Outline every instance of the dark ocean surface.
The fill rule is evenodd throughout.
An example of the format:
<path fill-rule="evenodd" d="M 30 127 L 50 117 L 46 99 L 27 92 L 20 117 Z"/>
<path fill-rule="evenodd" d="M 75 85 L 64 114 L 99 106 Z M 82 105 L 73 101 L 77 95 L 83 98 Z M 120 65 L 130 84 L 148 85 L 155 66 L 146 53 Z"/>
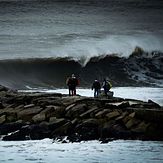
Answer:
<path fill-rule="evenodd" d="M 91 57 L 97 55 L 115 53 L 124 56 L 128 56 L 137 45 L 148 51 L 155 50 L 159 50 L 163 51 L 163 1 L 161 0 L 56 0 L 0 0 L 0 59 L 27 58 L 46 58 L 60 56 L 60 57 L 71 56 L 75 58 L 79 58 L 82 56 Z"/>
<path fill-rule="evenodd" d="M 145 63 L 135 68 L 134 63 L 130 67 L 126 69 L 126 63 L 120 60 L 111 67 L 107 67 L 111 61 L 98 63 L 93 67 L 89 66 L 83 68 L 91 57 L 114 54 L 116 54 L 120 57 L 127 57 L 132 53 L 136 46 L 142 47 L 146 52 L 157 51 L 163 51 L 163 0 L 0 0 L 0 84 L 14 88 L 23 88 L 27 85 L 32 86 L 45 86 L 64 87 L 66 78 L 73 73 L 82 78 L 82 86 L 89 85 L 95 77 L 101 78 L 108 76 L 118 86 L 134 86 L 133 82 L 133 78 L 141 82 L 152 83 L 157 83 L 157 86 L 162 85 L 163 73 L 162 59 Z M 70 62 L 65 62 L 65 57 L 71 57 L 74 61 Z M 146 67 L 142 67 L 147 64 L 153 68 L 148 71 Z M 131 70 L 132 66 L 137 70 L 140 74 Z M 58 61 L 57 57 L 64 58 L 64 61 Z M 120 82 L 121 76 L 126 77 L 124 81 Z M 80 64 L 76 62 L 76 60 L 80 60 Z M 129 72 L 128 77 L 124 74 Z M 140 62 L 138 60 L 135 65 Z"/>

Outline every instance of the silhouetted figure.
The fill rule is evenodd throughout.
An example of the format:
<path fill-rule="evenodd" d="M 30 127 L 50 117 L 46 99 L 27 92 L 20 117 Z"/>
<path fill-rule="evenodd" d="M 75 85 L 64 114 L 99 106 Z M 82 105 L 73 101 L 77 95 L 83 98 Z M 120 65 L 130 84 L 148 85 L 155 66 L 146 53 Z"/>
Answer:
<path fill-rule="evenodd" d="M 104 79 L 102 87 L 104 88 L 104 92 L 107 97 L 108 93 L 112 86 L 110 82 L 108 80 Z"/>
<path fill-rule="evenodd" d="M 73 96 L 76 95 L 76 86 L 79 85 L 79 81 L 78 80 L 73 73 L 72 76 L 67 79 L 66 83 L 69 89 L 69 96 Z"/>
<path fill-rule="evenodd" d="M 96 79 L 95 78 L 95 82 L 94 80 L 92 87 L 92 91 L 94 88 L 94 97 L 98 97 L 100 92 L 101 86 L 100 82 Z"/>

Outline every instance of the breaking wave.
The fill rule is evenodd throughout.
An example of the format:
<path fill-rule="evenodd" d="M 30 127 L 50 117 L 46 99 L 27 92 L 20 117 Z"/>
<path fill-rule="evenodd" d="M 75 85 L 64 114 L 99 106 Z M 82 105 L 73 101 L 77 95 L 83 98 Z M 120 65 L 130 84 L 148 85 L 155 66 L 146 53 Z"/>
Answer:
<path fill-rule="evenodd" d="M 153 84 L 157 84 L 161 85 L 163 77 L 163 54 L 160 52 L 145 53 L 141 48 L 137 48 L 137 51 L 127 58 L 123 57 L 119 57 L 119 55 L 102 55 L 95 57 L 91 57 L 88 61 L 86 57 L 82 57 L 78 60 L 68 57 L 56 58 L 40 58 L 22 59 L 0 60 L 0 72 L 1 76 L 0 80 L 0 84 L 13 88 L 20 89 L 30 88 L 31 87 L 36 88 L 41 87 L 50 88 L 62 88 L 66 87 L 65 82 L 67 78 L 73 73 L 79 78 L 81 83 L 80 87 L 89 87 L 95 78 L 97 78 L 102 81 L 104 77 L 107 77 L 113 82 L 114 86 L 136 86 Z"/>

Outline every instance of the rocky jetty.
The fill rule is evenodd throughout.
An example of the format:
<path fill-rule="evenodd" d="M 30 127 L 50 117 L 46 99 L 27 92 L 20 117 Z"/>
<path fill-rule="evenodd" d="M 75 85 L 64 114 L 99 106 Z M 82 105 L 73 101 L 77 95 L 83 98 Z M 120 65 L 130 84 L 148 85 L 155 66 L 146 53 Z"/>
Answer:
<path fill-rule="evenodd" d="M 69 96 L 61 94 L 33 93 L 22 93 L 10 90 L 0 85 L 0 134 L 2 140 L 22 140 L 50 138 L 65 141 L 65 139 L 74 142 L 85 140 L 100 140 L 105 143 L 110 140 L 117 139 L 129 139 L 152 140 L 163 140 L 163 107 L 152 101 L 145 102 L 136 100 L 117 98 L 115 97 L 110 99 L 104 98 L 93 98 L 78 96 L 69 97 Z"/>

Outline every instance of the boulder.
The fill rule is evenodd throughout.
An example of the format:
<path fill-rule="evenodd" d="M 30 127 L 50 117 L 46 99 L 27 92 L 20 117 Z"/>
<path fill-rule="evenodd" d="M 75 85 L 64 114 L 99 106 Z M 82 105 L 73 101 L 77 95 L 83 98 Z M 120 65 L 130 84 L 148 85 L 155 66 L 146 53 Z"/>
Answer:
<path fill-rule="evenodd" d="M 32 117 L 33 122 L 36 123 L 41 122 L 46 120 L 46 118 L 45 114 L 41 113 L 40 114 L 36 114 L 36 115 Z"/>
<path fill-rule="evenodd" d="M 101 137 L 99 138 L 105 139 L 103 138 L 107 138 L 122 139 L 128 139 L 132 137 L 133 136 L 131 132 L 132 131 L 127 130 L 123 125 L 115 123 L 114 121 L 113 121 L 109 123 L 105 123 L 105 124 L 101 129 L 101 134 L 100 132 Z"/>
<path fill-rule="evenodd" d="M 163 123 L 163 110 L 159 109 L 160 110 L 156 109 L 147 109 L 143 108 L 145 109 L 137 109 L 133 110 L 135 111 L 135 117 L 139 119 L 151 122 Z"/>
<path fill-rule="evenodd" d="M 46 138 L 49 138 L 50 134 L 50 131 L 48 127 L 44 125 L 36 124 L 32 124 L 34 125 L 29 126 L 29 135 L 30 139 L 34 140 L 38 140 Z"/>
<path fill-rule="evenodd" d="M 65 116 L 69 118 L 73 118 L 78 117 L 88 109 L 87 105 L 85 104 L 76 104 L 76 105 L 70 108 L 67 112 Z"/>
<path fill-rule="evenodd" d="M 126 110 L 125 112 L 124 112 L 114 120 L 118 121 L 122 122 L 125 117 L 129 114 Z"/>
<path fill-rule="evenodd" d="M 67 120 L 63 118 L 62 118 L 57 119 L 56 117 L 51 117 L 49 121 L 49 129 L 53 131 L 54 130 L 59 127 L 65 124 L 66 122 L 67 124 Z"/>
<path fill-rule="evenodd" d="M 98 128 L 99 124 L 97 119 L 87 119 L 81 122 L 81 123 L 77 125 L 75 129 L 75 134 L 76 132 L 79 136 L 81 140 L 94 140 L 99 138 L 99 133 Z"/>
<path fill-rule="evenodd" d="M 107 114 L 106 115 L 107 119 L 110 119 L 108 120 L 113 119 L 117 117 L 121 115 L 120 114 L 119 111 L 115 110 L 111 112 Z"/>
<path fill-rule="evenodd" d="M 6 120 L 6 115 L 2 115 L 1 117 L 0 115 L 0 124 L 3 124 Z"/>
<path fill-rule="evenodd" d="M 102 118 L 108 113 L 112 111 L 109 109 L 104 109 L 95 114 L 95 117 L 98 118 Z"/>
<path fill-rule="evenodd" d="M 122 109 L 130 106 L 129 102 L 128 101 L 126 102 L 122 102 L 122 103 L 117 106 Z"/>
<path fill-rule="evenodd" d="M 25 104 L 24 109 L 31 108 L 35 106 L 35 104 L 29 104 L 27 105 L 26 106 Z"/>
<path fill-rule="evenodd" d="M 18 121 L 10 123 L 0 124 L 0 135 L 5 135 L 9 133 L 13 132 L 17 130 L 20 130 L 23 125 L 27 125 L 21 120 Z"/>
<path fill-rule="evenodd" d="M 37 107 L 29 108 L 23 110 L 16 114 L 18 114 L 18 119 L 26 120 L 27 121 L 31 121 L 33 116 L 37 114 L 43 110 L 44 109 L 39 107 L 39 106 L 35 106 Z"/>
<path fill-rule="evenodd" d="M 57 136 L 67 136 L 71 133 L 73 132 L 72 123 L 70 122 L 68 122 L 66 123 L 61 126 L 60 126 L 53 131 L 52 133 L 52 137 L 55 138 Z"/>
<path fill-rule="evenodd" d="M 150 107 L 157 108 L 161 108 L 161 106 L 155 102 L 151 100 L 148 100 L 148 103 L 152 106 Z"/>
<path fill-rule="evenodd" d="M 145 133 L 150 125 L 150 123 L 145 123 L 147 122 L 143 121 L 140 123 L 135 127 L 131 129 L 132 132 L 141 133 Z"/>
<path fill-rule="evenodd" d="M 90 118 L 91 113 L 94 113 L 97 109 L 97 107 L 94 107 L 86 111 L 80 115 L 80 118 Z"/>
<path fill-rule="evenodd" d="M 2 140 L 7 141 L 12 141 L 25 140 L 29 140 L 30 139 L 29 132 L 29 125 L 25 125 L 27 126 L 23 126 L 20 130 L 17 130 L 3 137 Z"/>
<path fill-rule="evenodd" d="M 130 129 L 135 126 L 138 125 L 141 121 L 135 118 L 131 118 L 125 125 L 128 129 Z"/>

